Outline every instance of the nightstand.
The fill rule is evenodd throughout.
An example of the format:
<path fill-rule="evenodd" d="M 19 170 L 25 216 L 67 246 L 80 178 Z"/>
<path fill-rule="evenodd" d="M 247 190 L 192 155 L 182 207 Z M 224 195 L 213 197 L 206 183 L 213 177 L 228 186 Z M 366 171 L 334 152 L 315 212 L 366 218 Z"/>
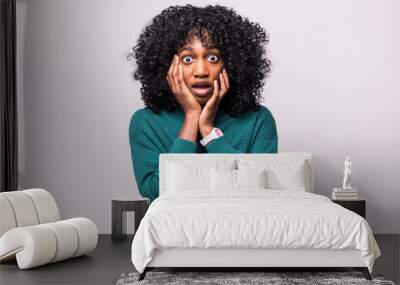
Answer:
<path fill-rule="evenodd" d="M 123 212 L 133 211 L 135 216 L 135 233 L 150 204 L 150 200 L 147 198 L 143 198 L 131 196 L 116 196 L 112 198 L 112 241 L 122 241 L 126 239 L 127 235 L 122 232 L 123 225 L 122 224 L 123 219 L 122 218 Z"/>
<path fill-rule="evenodd" d="M 344 207 L 345 208 L 350 210 L 356 213 L 364 218 L 366 218 L 366 200 L 364 199 L 344 200 L 336 200 L 332 199 L 333 202 L 338 204 Z"/>

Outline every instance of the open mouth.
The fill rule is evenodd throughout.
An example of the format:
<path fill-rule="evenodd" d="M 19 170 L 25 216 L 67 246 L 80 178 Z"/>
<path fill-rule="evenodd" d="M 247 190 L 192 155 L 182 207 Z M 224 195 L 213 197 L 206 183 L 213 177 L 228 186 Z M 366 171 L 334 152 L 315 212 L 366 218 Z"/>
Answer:
<path fill-rule="evenodd" d="M 195 94 L 196 95 L 200 96 L 204 96 L 208 95 L 211 91 L 211 85 L 208 83 L 194 83 L 192 86 L 192 90 Z"/>

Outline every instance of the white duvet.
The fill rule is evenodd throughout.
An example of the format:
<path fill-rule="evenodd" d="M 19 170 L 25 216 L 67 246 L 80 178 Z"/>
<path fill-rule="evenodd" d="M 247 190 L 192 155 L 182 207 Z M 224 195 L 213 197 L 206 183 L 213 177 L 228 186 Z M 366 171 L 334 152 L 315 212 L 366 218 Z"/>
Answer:
<path fill-rule="evenodd" d="M 133 264 L 138 271 L 142 272 L 148 263 L 152 260 L 154 249 L 160 249 L 173 247 L 184 248 L 192 247 L 197 248 L 296 248 L 337 249 L 358 249 L 370 272 L 372 272 L 374 260 L 381 255 L 371 230 L 365 219 L 354 213 L 334 203 L 327 197 L 307 192 L 253 189 L 231 192 L 220 192 L 218 197 L 204 192 L 200 194 L 196 191 L 184 191 L 167 193 L 154 200 L 141 222 L 133 239 L 131 256 Z"/>

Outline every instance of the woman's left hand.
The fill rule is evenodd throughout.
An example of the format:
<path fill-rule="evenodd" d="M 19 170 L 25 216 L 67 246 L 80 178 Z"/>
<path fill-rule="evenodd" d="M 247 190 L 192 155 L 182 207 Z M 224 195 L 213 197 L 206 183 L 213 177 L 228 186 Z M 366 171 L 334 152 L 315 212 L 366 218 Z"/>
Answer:
<path fill-rule="evenodd" d="M 219 75 L 219 79 L 221 87 L 219 87 L 218 81 L 214 79 L 214 88 L 213 93 L 211 97 L 207 102 L 200 114 L 199 121 L 199 130 L 203 138 L 210 133 L 214 126 L 214 120 L 218 110 L 219 105 L 223 98 L 226 94 L 230 86 L 229 83 L 228 75 L 224 67 L 223 70 Z"/>

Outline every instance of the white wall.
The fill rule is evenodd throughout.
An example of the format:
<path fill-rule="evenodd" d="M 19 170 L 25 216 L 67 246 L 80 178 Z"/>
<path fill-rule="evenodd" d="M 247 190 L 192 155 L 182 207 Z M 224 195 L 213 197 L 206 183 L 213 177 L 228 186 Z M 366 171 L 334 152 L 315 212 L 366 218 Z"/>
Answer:
<path fill-rule="evenodd" d="M 399 100 L 400 48 L 400 2 L 395 0 L 321 1 L 316 0 L 290 1 L 169 1 L 87 0 L 83 1 L 51 0 L 17 1 L 18 35 L 18 82 L 20 138 L 20 188 L 41 187 L 48 189 L 58 202 L 62 217 L 67 218 L 83 216 L 93 219 L 102 233 L 111 233 L 111 197 L 120 194 L 138 194 L 133 174 L 128 137 L 128 126 L 131 113 L 144 106 L 140 98 L 139 83 L 130 78 L 133 67 L 125 58 L 145 25 L 159 12 L 170 5 L 191 3 L 201 5 L 216 3 L 232 7 L 240 14 L 260 23 L 269 32 L 271 41 L 268 47 L 273 64 L 271 75 L 264 89 L 265 103 L 275 116 L 278 129 L 280 152 L 305 151 L 315 153 L 317 166 L 316 192 L 329 196 L 332 189 L 341 185 L 344 157 L 349 154 L 354 160 L 353 184 L 367 200 L 368 221 L 375 233 L 400 233 L 400 197 L 397 179 L 400 168 Z"/>

